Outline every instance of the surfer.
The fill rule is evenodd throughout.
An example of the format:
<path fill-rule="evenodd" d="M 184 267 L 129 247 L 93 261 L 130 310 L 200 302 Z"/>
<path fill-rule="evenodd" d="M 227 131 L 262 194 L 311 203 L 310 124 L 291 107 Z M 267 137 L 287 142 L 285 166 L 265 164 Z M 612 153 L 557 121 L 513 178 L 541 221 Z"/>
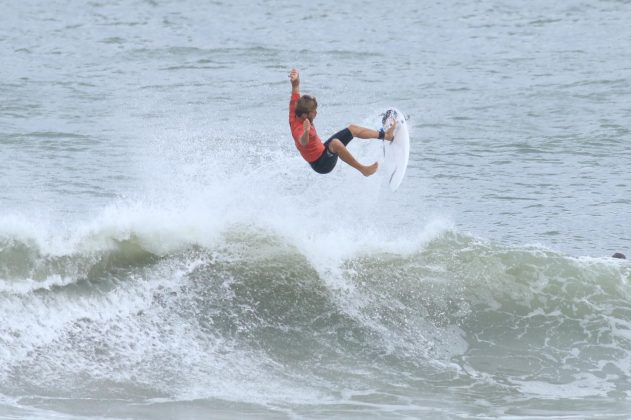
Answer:
<path fill-rule="evenodd" d="M 359 171 L 365 176 L 369 176 L 375 173 L 379 167 L 377 161 L 370 165 L 364 165 L 358 162 L 347 149 L 348 143 L 355 137 L 366 139 L 378 139 L 392 141 L 396 124 L 395 120 L 386 131 L 382 129 L 378 131 L 352 124 L 330 137 L 326 142 L 322 142 L 316 131 L 313 121 L 317 115 L 317 102 L 315 97 L 308 95 L 300 95 L 300 81 L 298 69 L 293 68 L 289 73 L 292 89 L 289 110 L 289 123 L 296 147 L 304 158 L 317 173 L 324 174 L 331 172 L 337 163 L 338 156 L 345 162 Z"/>

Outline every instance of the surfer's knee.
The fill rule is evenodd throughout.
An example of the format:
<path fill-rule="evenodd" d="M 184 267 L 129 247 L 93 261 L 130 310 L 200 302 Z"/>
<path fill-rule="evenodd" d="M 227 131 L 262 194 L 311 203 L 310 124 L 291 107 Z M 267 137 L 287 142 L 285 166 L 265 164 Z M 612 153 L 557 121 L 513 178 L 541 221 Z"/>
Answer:
<path fill-rule="evenodd" d="M 348 129 L 354 137 L 357 137 L 359 131 L 362 127 L 359 126 L 354 124 L 351 124 L 347 126 Z"/>
<path fill-rule="evenodd" d="M 329 142 L 328 146 L 329 150 L 334 153 L 338 153 L 341 148 L 345 148 L 344 144 L 338 139 L 334 138 Z"/>

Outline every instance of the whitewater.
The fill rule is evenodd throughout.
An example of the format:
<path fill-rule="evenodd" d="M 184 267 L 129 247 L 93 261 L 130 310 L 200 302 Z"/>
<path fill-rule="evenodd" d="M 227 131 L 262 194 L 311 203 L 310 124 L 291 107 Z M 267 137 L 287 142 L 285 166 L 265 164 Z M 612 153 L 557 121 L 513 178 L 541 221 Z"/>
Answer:
<path fill-rule="evenodd" d="M 628 101 L 631 76 L 625 47 L 631 39 L 631 9 L 626 2 L 516 4 L 484 1 L 449 5 L 403 1 L 386 14 L 380 4 L 321 2 L 307 11 L 290 2 L 227 3 L 122 1 L 102 3 L 28 1 L 13 5 L 0 19 L 0 49 L 3 59 L 0 112 L 0 419 L 315 418 L 628 418 L 631 411 L 631 266 L 626 259 L 610 258 L 615 251 L 631 255 Z M 377 128 L 382 111 L 393 105 L 407 113 L 412 145 L 408 171 L 398 191 L 392 193 L 379 173 L 367 179 L 342 162 L 326 177 L 313 172 L 295 150 L 286 119 L 291 88 L 286 74 L 293 65 L 300 69 L 302 91 L 318 96 L 317 130 L 324 139 L 351 122 Z M 363 163 L 380 159 L 380 142 L 354 139 L 349 148 Z"/>

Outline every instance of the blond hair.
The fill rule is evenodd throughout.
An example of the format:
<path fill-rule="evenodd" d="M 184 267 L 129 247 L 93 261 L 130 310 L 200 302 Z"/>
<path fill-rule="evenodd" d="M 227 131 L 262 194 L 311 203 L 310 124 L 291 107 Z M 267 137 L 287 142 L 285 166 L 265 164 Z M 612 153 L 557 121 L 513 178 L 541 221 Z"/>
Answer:
<path fill-rule="evenodd" d="M 317 107 L 317 102 L 315 96 L 304 95 L 300 97 L 295 106 L 295 115 L 298 117 L 305 113 L 308 113 L 315 110 Z"/>

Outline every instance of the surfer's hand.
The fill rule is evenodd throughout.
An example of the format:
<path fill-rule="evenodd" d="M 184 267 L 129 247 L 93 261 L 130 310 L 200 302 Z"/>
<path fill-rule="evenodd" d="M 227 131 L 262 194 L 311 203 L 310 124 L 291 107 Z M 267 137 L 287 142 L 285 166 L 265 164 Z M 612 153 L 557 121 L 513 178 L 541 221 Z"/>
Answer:
<path fill-rule="evenodd" d="M 311 126 L 311 122 L 307 119 L 305 119 L 303 123 L 303 132 L 299 139 L 299 141 L 302 146 L 306 146 L 308 144 L 309 138 L 309 133 Z"/>
<path fill-rule="evenodd" d="M 298 70 L 296 68 L 292 68 L 289 74 L 290 82 L 291 80 L 292 87 L 297 87 L 299 84 L 300 83 L 299 74 Z"/>

